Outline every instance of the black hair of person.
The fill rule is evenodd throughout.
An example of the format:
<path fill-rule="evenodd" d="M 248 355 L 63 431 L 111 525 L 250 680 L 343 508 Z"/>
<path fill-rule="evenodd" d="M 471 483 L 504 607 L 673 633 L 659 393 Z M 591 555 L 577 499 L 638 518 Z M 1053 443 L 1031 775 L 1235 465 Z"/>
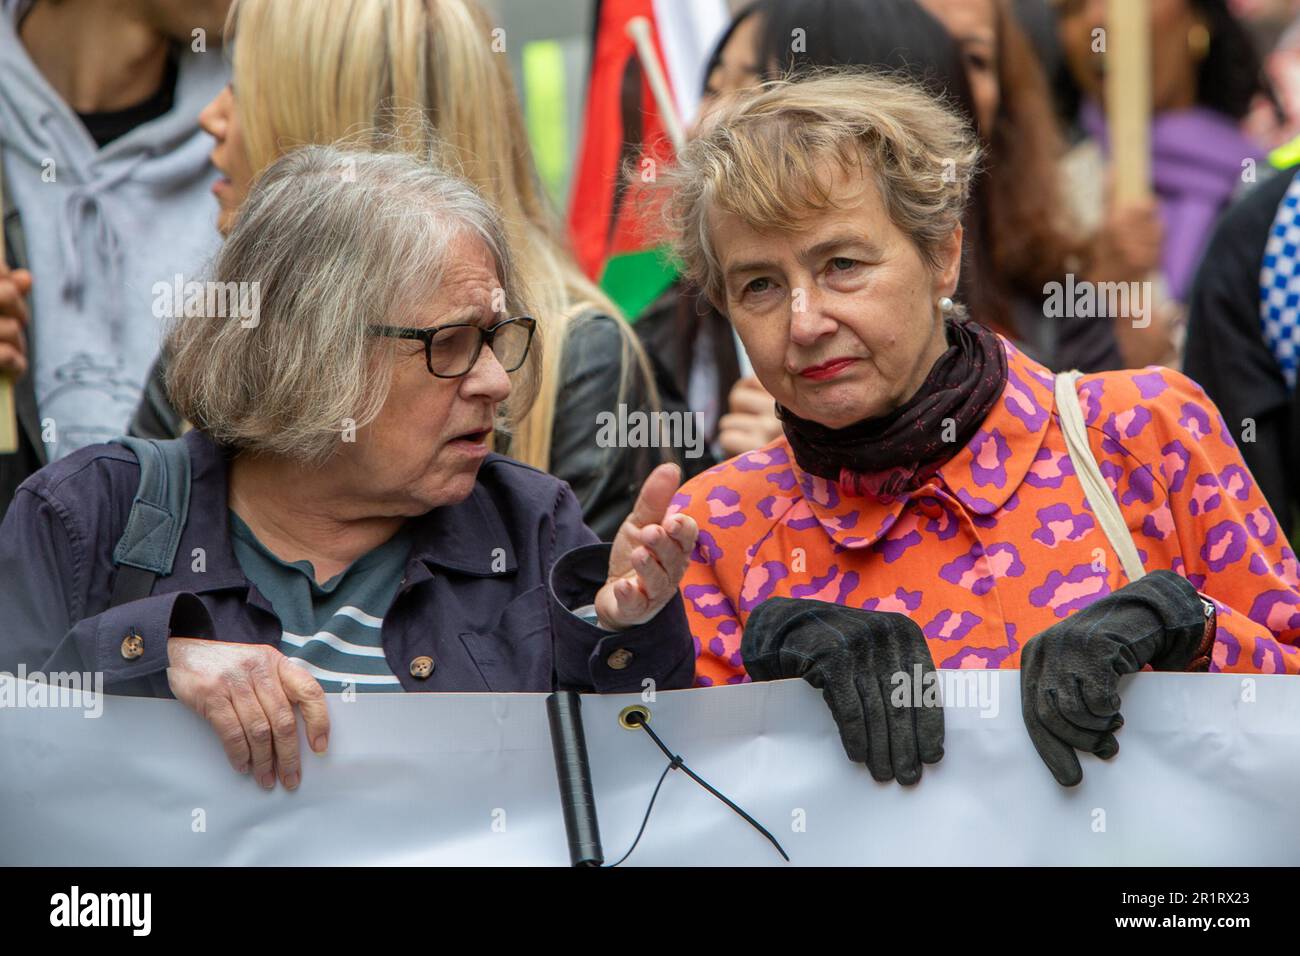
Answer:
<path fill-rule="evenodd" d="M 1245 25 L 1230 10 L 1225 0 L 1188 0 L 1191 9 L 1200 16 L 1210 35 L 1210 46 L 1197 71 L 1196 105 L 1217 111 L 1235 120 L 1240 120 L 1247 115 L 1254 97 L 1261 94 L 1266 97 L 1279 117 L 1285 114 L 1265 73 L 1259 49 Z M 1068 62 L 1062 57 L 1052 78 L 1053 94 L 1062 120 L 1073 124 L 1081 103 L 1081 93 L 1070 72 Z"/>
<path fill-rule="evenodd" d="M 737 29 L 751 16 L 757 11 L 759 4 L 758 0 L 754 0 L 736 11 L 730 23 L 715 45 L 707 61 L 703 74 L 701 90 L 707 95 L 708 89 L 708 80 L 716 68 L 720 65 L 723 51 Z"/>
<path fill-rule="evenodd" d="M 974 100 L 958 44 L 939 21 L 915 0 L 759 0 L 754 12 L 763 17 L 756 60 L 768 78 L 798 75 L 801 70 L 832 66 L 858 67 L 883 72 L 918 85 L 956 110 L 973 131 L 979 132 Z M 995 282 L 977 280 L 993 275 L 993 264 L 988 242 L 989 224 L 987 173 L 979 172 L 971 186 L 971 197 L 964 221 L 964 262 L 957 296 L 966 303 L 973 318 L 1005 335 L 1011 328 L 1009 304 Z"/>
<path fill-rule="evenodd" d="M 769 78 L 791 74 L 808 67 L 843 66 L 864 67 L 897 74 L 950 101 L 973 126 L 975 114 L 974 102 L 958 45 L 939 21 L 915 0 L 759 0 L 756 11 L 763 17 L 758 62 Z M 800 31 L 801 51 L 795 51 L 796 29 Z"/>
<path fill-rule="evenodd" d="M 1244 25 L 1228 8 L 1226 0 L 1191 0 L 1191 7 L 1202 18 L 1211 38 L 1208 52 L 1199 65 L 1197 77 L 1197 103 L 1238 120 L 1246 116 L 1256 95 L 1263 93 L 1278 107 L 1271 87 L 1265 76 L 1259 51 Z"/>

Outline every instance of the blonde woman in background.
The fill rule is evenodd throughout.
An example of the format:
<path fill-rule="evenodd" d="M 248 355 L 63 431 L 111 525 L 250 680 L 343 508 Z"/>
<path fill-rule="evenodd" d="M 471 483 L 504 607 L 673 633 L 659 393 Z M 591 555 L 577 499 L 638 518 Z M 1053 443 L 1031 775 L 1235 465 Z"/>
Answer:
<path fill-rule="evenodd" d="M 505 453 L 568 481 L 582 505 L 585 521 L 602 539 L 611 540 L 628 512 L 643 479 L 662 458 L 658 449 L 599 447 L 597 415 L 603 411 L 658 411 L 659 404 L 647 358 L 614 305 L 583 275 L 565 249 L 557 221 L 542 192 L 506 57 L 491 50 L 493 23 L 477 3 L 466 0 L 236 0 L 227 23 L 227 48 L 233 50 L 232 82 L 200 115 L 201 124 L 217 141 L 212 160 L 224 177 L 212 188 L 220 205 L 218 229 L 227 234 L 255 178 L 281 155 L 298 146 L 371 138 L 378 148 L 439 155 L 444 166 L 469 180 L 501 211 L 510 244 L 537 317 L 541 359 L 536 401 L 526 414 L 511 417 Z M 131 430 L 133 434 L 170 438 L 184 427 L 165 396 L 165 356 L 161 357 Z"/>

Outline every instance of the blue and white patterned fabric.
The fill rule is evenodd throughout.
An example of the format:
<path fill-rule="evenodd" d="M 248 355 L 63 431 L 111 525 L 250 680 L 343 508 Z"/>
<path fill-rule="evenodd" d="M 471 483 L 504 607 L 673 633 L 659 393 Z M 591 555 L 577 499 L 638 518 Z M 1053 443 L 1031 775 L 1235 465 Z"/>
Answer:
<path fill-rule="evenodd" d="M 1260 275 L 1262 334 L 1279 364 L 1289 390 L 1294 391 L 1297 371 L 1297 352 L 1300 348 L 1300 170 L 1298 170 L 1278 208 L 1267 242 Z"/>

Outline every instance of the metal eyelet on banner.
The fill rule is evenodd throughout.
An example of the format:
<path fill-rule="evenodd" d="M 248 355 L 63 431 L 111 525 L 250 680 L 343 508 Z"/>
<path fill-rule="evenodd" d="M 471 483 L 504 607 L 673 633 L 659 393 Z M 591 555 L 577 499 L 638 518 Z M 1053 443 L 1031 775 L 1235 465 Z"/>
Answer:
<path fill-rule="evenodd" d="M 649 720 L 651 715 L 649 709 L 643 705 L 639 704 L 634 704 L 626 707 L 619 713 L 618 718 L 619 725 L 625 729 L 633 731 L 641 729 L 641 722 Z M 629 719 L 632 714 L 640 714 L 641 721 L 633 721 Z"/>

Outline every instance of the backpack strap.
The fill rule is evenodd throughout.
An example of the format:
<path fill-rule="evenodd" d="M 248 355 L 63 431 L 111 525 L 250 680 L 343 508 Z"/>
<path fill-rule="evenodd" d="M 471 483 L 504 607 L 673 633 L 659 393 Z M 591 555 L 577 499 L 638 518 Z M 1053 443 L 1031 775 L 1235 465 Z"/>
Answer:
<path fill-rule="evenodd" d="M 1101 473 L 1088 441 L 1086 426 L 1076 387 L 1076 381 L 1083 373 L 1075 370 L 1057 374 L 1055 380 L 1055 396 L 1057 411 L 1071 461 L 1096 519 L 1109 541 L 1130 581 L 1135 581 L 1144 576 L 1145 572 L 1131 534 L 1108 484 Z"/>
<path fill-rule="evenodd" d="M 116 570 L 110 607 L 148 596 L 157 577 L 170 575 L 187 517 L 191 482 L 191 465 L 189 453 L 182 439 L 160 440 L 121 436 L 112 441 L 130 449 L 140 462 L 140 479 L 124 531 L 113 552 L 113 560 Z"/>

